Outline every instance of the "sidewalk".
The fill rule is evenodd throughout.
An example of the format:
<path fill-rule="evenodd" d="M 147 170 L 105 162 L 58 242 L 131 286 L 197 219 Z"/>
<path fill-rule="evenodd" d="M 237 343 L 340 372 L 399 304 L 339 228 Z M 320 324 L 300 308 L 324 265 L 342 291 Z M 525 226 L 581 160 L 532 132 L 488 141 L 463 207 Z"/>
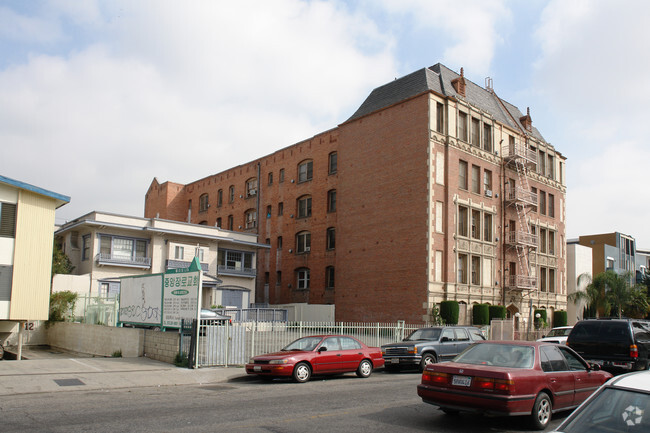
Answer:
<path fill-rule="evenodd" d="M 0 396 L 33 393 L 87 390 L 118 389 L 123 388 L 205 384 L 224 382 L 237 378 L 247 377 L 244 368 L 234 367 L 220 367 L 197 369 L 180 368 L 173 365 L 143 357 L 135 358 L 113 358 L 85 357 L 81 355 L 58 352 L 49 348 L 48 350 L 27 350 L 23 352 L 24 359 L 20 361 L 10 360 L 0 360 Z"/>

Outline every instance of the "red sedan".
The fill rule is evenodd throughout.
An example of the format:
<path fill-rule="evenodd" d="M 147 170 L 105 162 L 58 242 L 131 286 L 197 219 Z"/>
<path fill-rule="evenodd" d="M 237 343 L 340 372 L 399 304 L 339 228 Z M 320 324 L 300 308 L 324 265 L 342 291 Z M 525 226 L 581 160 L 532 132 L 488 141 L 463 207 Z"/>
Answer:
<path fill-rule="evenodd" d="M 246 366 L 246 373 L 268 378 L 279 377 L 292 377 L 295 381 L 300 383 L 307 382 L 312 375 L 331 374 L 350 372 L 356 372 L 357 376 L 364 378 L 370 376 L 374 368 L 382 367 L 384 363 L 380 348 L 369 347 L 352 337 L 340 335 L 320 335 L 301 338 L 293 342 L 278 352 L 253 357 Z"/>
<path fill-rule="evenodd" d="M 505 342 L 485 341 L 471 346 L 449 362 L 428 365 L 422 375 L 422 379 L 417 392 L 424 402 L 438 406 L 446 413 L 457 413 L 461 411 L 477 412 L 494 415 L 529 415 L 536 429 L 544 429 L 550 420 L 552 413 L 577 407 L 612 375 L 604 371 L 596 370 L 571 349 L 561 345 L 539 342 Z"/>

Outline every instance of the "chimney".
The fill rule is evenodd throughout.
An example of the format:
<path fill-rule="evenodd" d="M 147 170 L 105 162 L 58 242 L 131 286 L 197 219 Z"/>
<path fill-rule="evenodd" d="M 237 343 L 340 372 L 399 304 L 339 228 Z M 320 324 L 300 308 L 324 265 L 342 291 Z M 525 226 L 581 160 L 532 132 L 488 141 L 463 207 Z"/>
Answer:
<path fill-rule="evenodd" d="M 522 124 L 527 131 L 532 131 L 532 119 L 530 115 L 530 109 L 531 108 L 527 107 L 527 114 L 519 119 Z"/>
<path fill-rule="evenodd" d="M 451 83 L 456 93 L 464 97 L 466 96 L 466 91 L 465 93 L 466 85 L 466 84 L 464 76 L 464 70 L 461 66 L 460 75 L 461 76 L 451 81 Z"/>

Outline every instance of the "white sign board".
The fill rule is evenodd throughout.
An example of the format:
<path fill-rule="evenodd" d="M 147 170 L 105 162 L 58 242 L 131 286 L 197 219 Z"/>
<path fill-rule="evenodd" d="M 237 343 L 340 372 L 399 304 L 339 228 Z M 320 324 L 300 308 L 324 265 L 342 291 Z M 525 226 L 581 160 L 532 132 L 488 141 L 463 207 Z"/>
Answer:
<path fill-rule="evenodd" d="M 137 324 L 143 324 L 155 326 L 160 326 L 162 319 L 162 307 L 161 303 L 162 295 L 162 274 L 156 274 L 152 275 L 121 278 L 119 312 L 118 321 L 123 322 Z"/>
<path fill-rule="evenodd" d="M 165 273 L 163 285 L 163 327 L 168 328 L 179 328 L 181 324 L 181 319 L 188 321 L 199 318 L 199 311 L 201 279 L 201 272 L 187 269 L 179 269 L 174 273 Z"/>

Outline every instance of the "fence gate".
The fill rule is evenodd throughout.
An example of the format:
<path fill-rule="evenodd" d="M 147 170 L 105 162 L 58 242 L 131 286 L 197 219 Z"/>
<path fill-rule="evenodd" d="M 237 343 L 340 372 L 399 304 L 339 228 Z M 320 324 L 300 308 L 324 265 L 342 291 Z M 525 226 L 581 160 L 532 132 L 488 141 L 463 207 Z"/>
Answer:
<path fill-rule="evenodd" d="M 219 324 L 204 324 L 202 320 L 198 328 L 196 349 L 198 354 L 196 367 L 224 366 L 233 365 L 244 365 L 248 360 L 246 357 L 246 336 L 245 327 L 236 325 L 234 326 L 229 323 Z"/>

